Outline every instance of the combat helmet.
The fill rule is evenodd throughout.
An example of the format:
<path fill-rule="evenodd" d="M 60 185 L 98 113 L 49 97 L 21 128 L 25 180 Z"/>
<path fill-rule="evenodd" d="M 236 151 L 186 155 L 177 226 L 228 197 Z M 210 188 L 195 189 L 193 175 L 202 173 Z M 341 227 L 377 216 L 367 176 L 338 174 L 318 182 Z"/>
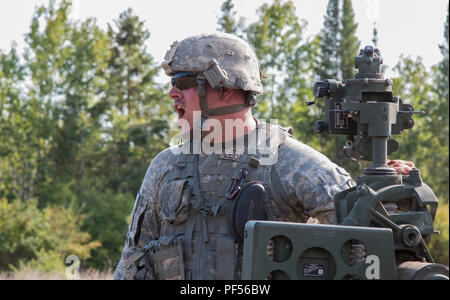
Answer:
<path fill-rule="evenodd" d="M 246 41 L 234 35 L 225 33 L 216 33 L 212 34 L 203 34 L 189 37 L 179 42 L 177 41 L 172 44 L 170 50 L 166 53 L 162 67 L 167 75 L 172 76 L 177 76 L 177 74 L 189 74 L 192 76 L 196 76 L 197 80 L 202 115 L 207 118 L 211 116 L 233 113 L 256 104 L 257 100 L 256 95 L 263 93 L 263 88 L 260 80 L 263 78 L 260 70 L 259 63 L 254 50 Z M 206 99 L 206 81 L 214 88 L 219 91 L 221 88 L 238 89 L 245 91 L 246 103 L 241 105 L 233 105 L 212 109 L 208 109 Z"/>

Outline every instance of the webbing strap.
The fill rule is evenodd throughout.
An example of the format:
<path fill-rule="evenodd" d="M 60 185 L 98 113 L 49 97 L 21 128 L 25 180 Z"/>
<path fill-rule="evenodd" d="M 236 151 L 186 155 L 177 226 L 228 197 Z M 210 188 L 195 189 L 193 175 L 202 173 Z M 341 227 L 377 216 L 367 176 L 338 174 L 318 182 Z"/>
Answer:
<path fill-rule="evenodd" d="M 196 210 L 201 212 L 201 215 L 196 213 L 195 219 L 198 224 L 200 232 L 203 236 L 202 235 L 203 242 L 208 242 L 208 235 L 206 226 L 206 219 L 204 219 L 206 215 L 205 207 L 205 203 L 203 201 L 200 190 L 199 167 L 199 155 L 197 154 L 194 161 L 194 185 L 193 189 L 196 196 L 196 202 L 193 206 Z M 192 275 L 194 279 L 201 279 L 202 275 L 201 269 L 202 256 L 197 254 L 197 258 L 196 256 Z M 203 245 L 199 243 L 198 245 L 200 248 L 198 253 L 201 253 L 201 249 L 203 249 Z M 195 216 L 191 216 L 192 219 Z"/>
<path fill-rule="evenodd" d="M 207 119 L 208 115 L 208 109 L 206 93 L 206 80 L 203 74 L 198 74 L 197 77 L 198 89 L 198 93 L 200 105 L 202 116 L 206 117 Z"/>
<path fill-rule="evenodd" d="M 208 106 L 206 92 L 206 77 L 202 74 L 197 74 L 198 93 L 199 99 L 202 116 L 206 118 L 213 116 L 224 115 L 238 112 L 250 107 L 244 104 L 238 104 L 221 107 L 209 109 Z"/>
<path fill-rule="evenodd" d="M 233 238 L 228 238 L 224 237 L 217 240 L 216 261 L 216 280 L 233 280 L 235 271 L 235 243 Z"/>
<path fill-rule="evenodd" d="M 195 154 L 194 158 L 193 177 L 194 182 L 193 183 L 193 194 L 195 195 L 196 199 L 197 202 L 201 202 L 202 200 L 200 189 L 199 170 L 199 154 Z"/>
<path fill-rule="evenodd" d="M 205 204 L 201 195 L 200 189 L 199 168 L 199 154 L 196 154 L 194 159 L 193 182 L 193 193 L 195 197 L 195 203 L 193 204 L 193 208 L 201 212 L 207 212 L 207 208 Z"/>
<path fill-rule="evenodd" d="M 184 244 L 186 261 L 191 261 L 193 257 L 192 253 L 192 240 L 194 228 L 196 221 L 196 216 L 190 216 L 189 220 L 186 226 L 188 228 L 186 228 Z"/>
<path fill-rule="evenodd" d="M 249 107 L 243 104 L 234 104 L 236 105 L 232 105 L 221 107 L 216 108 L 208 109 L 208 115 L 211 116 L 223 115 L 235 113 L 243 110 Z"/>

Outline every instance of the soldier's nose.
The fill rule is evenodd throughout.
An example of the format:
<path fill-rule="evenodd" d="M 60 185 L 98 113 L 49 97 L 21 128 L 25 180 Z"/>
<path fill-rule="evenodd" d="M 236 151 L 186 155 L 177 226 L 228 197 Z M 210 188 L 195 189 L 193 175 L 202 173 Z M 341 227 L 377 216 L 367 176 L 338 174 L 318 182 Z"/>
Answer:
<path fill-rule="evenodd" d="M 169 97 L 175 100 L 180 99 L 182 98 L 182 94 L 180 90 L 175 86 L 171 88 L 169 92 Z"/>

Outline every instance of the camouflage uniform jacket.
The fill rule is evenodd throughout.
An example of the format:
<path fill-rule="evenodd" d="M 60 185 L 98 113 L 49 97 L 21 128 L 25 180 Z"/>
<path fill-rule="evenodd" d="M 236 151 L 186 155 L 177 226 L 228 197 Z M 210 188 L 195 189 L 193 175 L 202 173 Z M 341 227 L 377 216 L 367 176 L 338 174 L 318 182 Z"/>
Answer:
<path fill-rule="evenodd" d="M 153 268 L 163 269 L 169 265 L 169 270 L 161 271 L 157 279 L 239 279 L 241 274 L 242 260 L 242 250 L 233 240 L 227 228 L 227 216 L 216 211 L 212 214 L 195 213 L 190 202 L 191 195 L 195 194 L 192 184 L 182 172 L 194 166 L 198 169 L 199 193 L 203 199 L 220 199 L 230 184 L 230 174 L 236 174 L 236 170 L 246 163 L 240 164 L 248 155 L 199 154 L 197 165 L 191 163 L 195 155 L 174 154 L 173 148 L 168 148 L 155 157 L 149 167 L 139 191 L 131 217 L 131 221 L 122 258 L 115 272 L 114 279 L 155 279 Z M 293 138 L 287 131 L 278 127 L 259 122 L 257 130 L 265 130 L 270 129 L 283 137 L 277 148 L 277 159 L 273 165 L 262 166 L 247 180 L 256 180 L 263 183 L 268 193 L 268 202 L 265 206 L 269 220 L 307 223 L 309 218 L 317 218 L 320 223 L 331 224 L 335 223 L 333 197 L 336 193 L 355 185 L 348 173 L 317 151 Z M 164 254 L 160 263 L 151 263 L 140 258 L 145 257 L 143 249 L 158 249 L 171 244 L 170 255 Z M 180 243 L 175 242 L 181 237 L 184 241 L 183 248 L 179 248 Z M 234 253 L 231 258 L 227 253 L 223 254 L 225 248 Z M 203 248 L 198 248 L 200 244 L 208 245 Z"/>

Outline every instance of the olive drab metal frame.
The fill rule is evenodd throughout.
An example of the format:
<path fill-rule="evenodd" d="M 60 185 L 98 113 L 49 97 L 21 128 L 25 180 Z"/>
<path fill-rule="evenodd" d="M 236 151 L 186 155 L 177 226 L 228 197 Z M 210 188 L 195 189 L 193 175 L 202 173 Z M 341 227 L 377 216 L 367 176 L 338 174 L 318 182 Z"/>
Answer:
<path fill-rule="evenodd" d="M 371 228 L 344 226 L 262 221 L 251 221 L 246 224 L 246 236 L 244 246 L 244 252 L 243 279 L 265 280 L 263 279 L 302 280 L 363 279 L 382 279 L 389 280 L 396 279 L 396 269 L 392 231 L 384 228 Z M 366 254 L 364 259 L 357 264 L 352 264 L 349 258 L 350 244 L 356 239 L 366 247 Z M 268 245 L 269 241 L 274 241 L 273 255 L 268 254 Z"/>
<path fill-rule="evenodd" d="M 259 222 L 247 224 L 244 245 L 244 263 L 243 278 L 248 279 L 368 279 L 448 279 L 448 266 L 435 263 L 426 245 L 436 232 L 433 227 L 438 201 L 431 188 L 423 182 L 419 170 L 414 168 L 406 175 L 399 175 L 387 165 L 387 156 L 397 150 L 400 145 L 391 137 L 413 127 L 412 115 L 425 113 L 415 111 L 412 105 L 406 104 L 392 94 L 392 80 L 384 78 L 380 68 L 383 62 L 380 51 L 367 45 L 355 59 L 355 66 L 359 70 L 354 79 L 349 79 L 342 83 L 332 79 L 316 82 L 314 86 L 315 100 L 306 104 L 313 105 L 318 98 L 324 98 L 326 103 L 325 120 L 315 121 L 316 133 L 338 134 L 348 136 L 342 151 L 351 159 L 372 161 L 372 165 L 364 169 L 362 176 L 357 178 L 355 187 L 337 193 L 334 198 L 337 225 L 329 226 L 302 224 Z M 355 263 L 362 264 L 369 256 L 379 260 L 379 276 L 364 272 L 363 267 L 355 268 Z M 269 257 L 286 256 L 286 247 L 291 249 L 291 258 L 281 262 L 271 262 Z M 348 257 L 342 258 L 342 253 L 349 253 Z M 394 210 L 387 209 L 388 205 L 394 206 Z M 309 252 L 305 249 L 314 249 Z"/>

